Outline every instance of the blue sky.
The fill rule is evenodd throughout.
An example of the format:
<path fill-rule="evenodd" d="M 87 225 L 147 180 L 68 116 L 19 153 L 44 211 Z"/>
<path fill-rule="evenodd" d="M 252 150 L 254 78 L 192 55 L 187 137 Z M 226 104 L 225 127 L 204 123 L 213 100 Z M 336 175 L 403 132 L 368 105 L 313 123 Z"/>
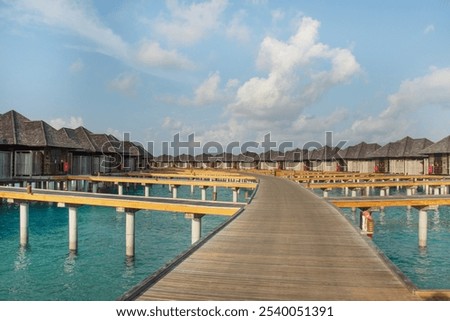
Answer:
<path fill-rule="evenodd" d="M 46 1 L 0 1 L 0 113 L 15 109 L 31 119 L 43 119 L 57 128 L 84 126 L 97 133 L 108 132 L 120 138 L 124 132 L 131 133 L 131 139 L 145 143 L 153 140 L 157 154 L 162 141 L 172 141 L 175 134 L 180 133 L 181 141 L 193 132 L 200 143 L 216 141 L 224 145 L 234 141 L 261 141 L 267 132 L 278 144 L 287 141 L 301 148 L 308 140 L 324 142 L 325 132 L 332 131 L 335 142 L 345 140 L 355 144 L 362 141 L 384 143 L 400 139 L 407 135 L 417 138 L 425 137 L 436 141 L 450 134 L 450 0 L 412 1 L 312 1 L 228 0 L 190 1 L 175 0 L 129 1 Z"/>

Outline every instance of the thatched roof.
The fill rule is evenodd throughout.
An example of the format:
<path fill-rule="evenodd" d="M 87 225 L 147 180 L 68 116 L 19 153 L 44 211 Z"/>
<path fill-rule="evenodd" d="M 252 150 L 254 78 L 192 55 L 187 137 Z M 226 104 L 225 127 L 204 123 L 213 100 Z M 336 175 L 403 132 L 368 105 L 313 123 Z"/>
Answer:
<path fill-rule="evenodd" d="M 260 160 L 265 162 L 269 162 L 284 161 L 284 154 L 281 152 L 273 150 L 270 150 L 260 154 Z"/>
<path fill-rule="evenodd" d="M 245 163 L 254 163 L 259 162 L 260 158 L 258 154 L 254 152 L 246 151 L 245 153 L 239 154 L 237 158 L 238 162 Z"/>
<path fill-rule="evenodd" d="M 154 161 L 157 162 L 172 162 L 174 159 L 174 157 L 170 155 L 164 154 L 162 155 L 160 155 L 154 158 Z"/>
<path fill-rule="evenodd" d="M 120 141 L 112 135 L 104 134 L 90 134 L 90 138 L 91 138 L 95 145 L 99 147 L 100 152 L 105 153 L 116 153 L 120 152 Z"/>
<path fill-rule="evenodd" d="M 307 151 L 309 150 L 302 149 L 296 148 L 298 149 L 291 150 L 286 152 L 284 156 L 285 157 L 285 161 L 292 162 L 300 162 L 308 159 L 309 152 Z"/>
<path fill-rule="evenodd" d="M 340 149 L 337 147 L 331 147 L 327 145 L 319 149 L 312 150 L 309 155 L 309 160 L 316 161 L 331 161 L 335 159 L 339 159 L 340 157 L 339 153 Z"/>
<path fill-rule="evenodd" d="M 45 122 L 43 121 L 32 121 L 12 109 L 10 112 L 5 113 L 0 116 L 0 143 L 8 145 L 17 145 L 31 147 L 54 147 L 74 149 L 77 149 L 77 144 L 65 134 L 57 130 Z"/>
<path fill-rule="evenodd" d="M 450 136 L 448 136 L 433 144 L 422 150 L 422 154 L 450 154 Z"/>
<path fill-rule="evenodd" d="M 61 132 L 69 138 L 76 142 L 78 149 L 87 152 L 101 152 L 100 147 L 96 145 L 91 137 L 94 134 L 85 128 L 81 126 L 75 129 L 65 128 L 60 129 Z"/>
<path fill-rule="evenodd" d="M 380 148 L 382 147 L 379 144 L 373 143 L 368 144 L 364 142 L 358 144 L 339 151 L 339 154 L 342 159 L 360 160 L 369 159 L 369 155 Z"/>
<path fill-rule="evenodd" d="M 214 155 L 206 153 L 202 153 L 202 154 L 197 155 L 194 157 L 194 161 L 197 162 L 210 162 L 214 156 Z"/>
<path fill-rule="evenodd" d="M 186 154 L 182 154 L 174 157 L 173 160 L 178 163 L 189 163 L 194 161 L 194 157 L 191 155 Z"/>
<path fill-rule="evenodd" d="M 418 139 L 414 139 L 408 136 L 398 141 L 389 143 L 378 149 L 370 154 L 369 157 L 374 158 L 424 158 L 423 150 L 427 147 L 433 144 L 433 142 L 425 138 Z"/>
<path fill-rule="evenodd" d="M 138 155 L 140 158 L 153 159 L 153 155 L 142 146 L 142 144 L 136 142 L 132 142 L 133 146 L 134 144 L 133 149 L 135 149 L 137 151 Z"/>
<path fill-rule="evenodd" d="M 232 153 L 228 153 L 224 152 L 225 153 L 217 154 L 216 154 L 210 157 L 211 162 L 212 161 L 221 162 L 229 162 L 238 161 L 239 157 L 238 155 L 233 155 Z"/>

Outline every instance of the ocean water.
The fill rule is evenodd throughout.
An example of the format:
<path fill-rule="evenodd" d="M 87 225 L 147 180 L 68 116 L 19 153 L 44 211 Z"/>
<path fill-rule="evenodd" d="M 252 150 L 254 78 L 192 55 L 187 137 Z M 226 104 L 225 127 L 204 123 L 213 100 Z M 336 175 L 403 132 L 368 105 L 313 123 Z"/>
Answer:
<path fill-rule="evenodd" d="M 30 205 L 29 224 L 29 246 L 23 250 L 19 245 L 19 205 L 3 203 L 0 207 L 0 300 L 38 301 L 42 300 L 103 301 L 115 300 L 146 277 L 150 275 L 189 247 L 191 222 L 179 213 L 139 211 L 136 215 L 136 256 L 132 262 L 125 258 L 125 216 L 112 208 L 83 206 L 78 209 L 78 253 L 74 255 L 68 252 L 68 210 L 47 204 L 38 203 Z M 418 248 L 418 210 L 396 207 L 386 209 L 382 212 L 374 212 L 375 230 L 373 241 L 385 254 L 420 289 L 450 289 L 450 211 L 450 207 L 440 207 L 438 211 L 428 211 L 428 246 L 424 249 Z M 202 221 L 202 236 L 208 234 L 228 218 L 220 216 L 205 216 Z M 200 191 L 196 188 L 192 195 L 189 187 L 180 187 L 178 193 L 179 198 L 200 198 Z M 170 197 L 170 192 L 166 186 L 152 186 L 152 195 Z M 231 190 L 218 188 L 218 200 L 232 200 Z M 353 224 L 358 225 L 359 216 L 344 208 L 343 213 Z M 144 195 L 142 188 L 126 190 L 128 194 Z M 207 189 L 207 198 L 212 199 L 212 189 Z M 340 191 L 333 191 L 333 195 L 342 195 Z M 245 201 L 241 192 L 240 201 Z"/>
<path fill-rule="evenodd" d="M 450 206 L 441 206 L 436 210 L 428 211 L 427 248 L 419 248 L 418 243 L 418 210 L 413 208 L 409 210 L 405 207 L 387 207 L 381 212 L 373 212 L 374 228 L 373 242 L 419 289 L 450 289 L 450 258 L 448 254 L 450 250 Z M 348 208 L 340 210 L 355 226 L 359 226 L 359 211 L 353 212 Z M 390 190 L 390 195 L 401 194 L 406 194 L 404 190 L 398 190 L 394 188 Z M 333 190 L 332 196 L 342 196 L 341 190 Z M 375 190 L 372 195 L 379 195 L 379 191 Z M 320 191 L 315 191 L 320 195 Z"/>
<path fill-rule="evenodd" d="M 135 259 L 131 261 L 125 258 L 125 214 L 116 212 L 115 208 L 83 206 L 78 209 L 78 251 L 76 255 L 69 253 L 68 246 L 68 209 L 42 203 L 31 204 L 29 214 L 29 245 L 25 248 L 19 247 L 19 205 L 3 203 L 0 207 L 0 300 L 38 301 L 43 300 L 86 301 L 90 300 L 101 301 L 114 300 L 191 246 L 191 221 L 179 213 L 139 211 L 135 217 L 136 230 L 135 251 Z M 207 215 L 202 218 L 202 238 L 225 221 L 228 217 Z M 193 195 L 189 187 L 179 187 L 178 197 L 200 199 L 200 191 L 196 188 Z M 171 195 L 166 186 L 157 185 L 152 187 L 152 195 L 167 197 Z M 218 187 L 218 200 L 232 200 L 232 190 Z M 124 192 L 128 194 L 143 195 L 142 187 Z M 212 188 L 207 190 L 207 199 L 212 199 Z M 244 201 L 242 192 L 239 201 Z"/>

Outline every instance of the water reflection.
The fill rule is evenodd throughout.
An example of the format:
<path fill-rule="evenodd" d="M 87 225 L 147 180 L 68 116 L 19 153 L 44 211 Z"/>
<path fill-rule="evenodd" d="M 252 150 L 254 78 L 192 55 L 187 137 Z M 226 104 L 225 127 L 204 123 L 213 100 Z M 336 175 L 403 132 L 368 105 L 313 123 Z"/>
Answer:
<path fill-rule="evenodd" d="M 27 254 L 27 247 L 23 247 L 21 246 L 18 251 L 17 254 L 16 260 L 14 261 L 15 271 L 25 270 L 29 267 L 30 263 L 30 259 Z"/>
<path fill-rule="evenodd" d="M 133 257 L 126 257 L 125 262 L 125 267 L 124 271 L 122 275 L 123 278 L 130 278 L 134 277 L 136 271 L 135 266 L 135 258 Z"/>
<path fill-rule="evenodd" d="M 77 255 L 76 253 L 71 251 L 66 258 L 64 262 L 64 272 L 68 274 L 73 274 L 75 270 L 76 266 L 76 261 Z"/>

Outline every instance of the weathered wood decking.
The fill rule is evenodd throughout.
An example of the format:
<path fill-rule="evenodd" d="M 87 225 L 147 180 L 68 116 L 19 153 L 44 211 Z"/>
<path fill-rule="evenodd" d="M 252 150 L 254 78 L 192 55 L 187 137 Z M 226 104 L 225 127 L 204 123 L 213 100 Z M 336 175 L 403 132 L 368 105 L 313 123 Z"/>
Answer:
<path fill-rule="evenodd" d="M 384 261 L 370 241 L 359 234 L 353 226 L 331 205 L 297 184 L 284 179 L 272 177 L 261 177 L 261 183 L 254 199 L 238 217 L 185 259 L 171 271 L 151 287 L 136 289 L 138 300 L 418 300 L 406 282 L 394 272 L 394 268 Z"/>

